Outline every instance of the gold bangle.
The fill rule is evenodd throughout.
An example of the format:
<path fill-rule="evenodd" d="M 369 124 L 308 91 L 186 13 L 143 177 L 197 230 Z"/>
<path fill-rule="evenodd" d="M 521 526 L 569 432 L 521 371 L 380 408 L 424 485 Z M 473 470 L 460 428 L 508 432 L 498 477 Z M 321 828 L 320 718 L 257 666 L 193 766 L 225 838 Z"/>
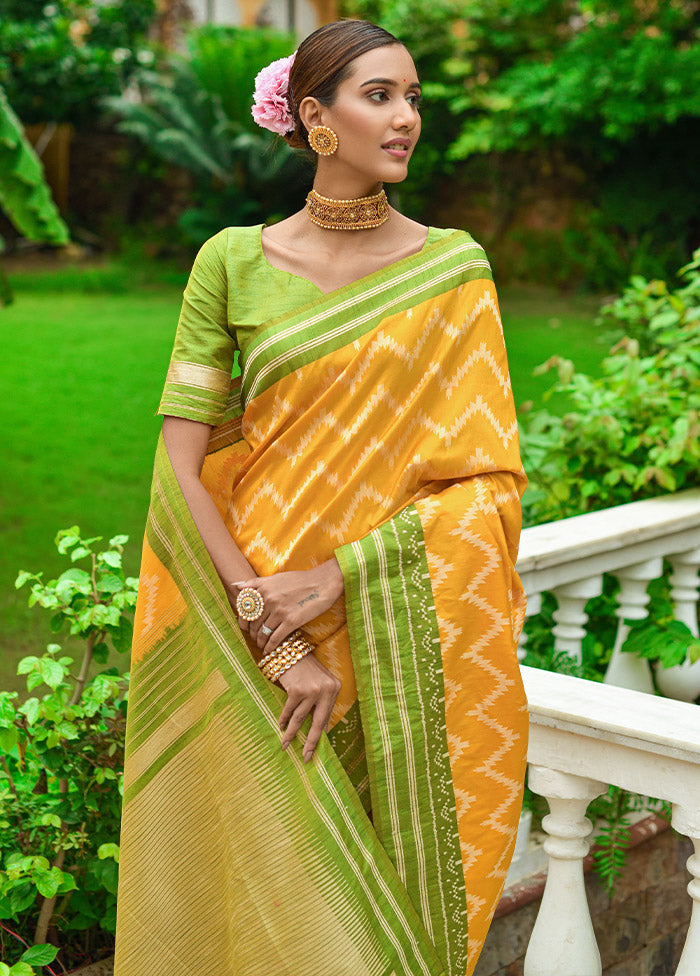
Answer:
<path fill-rule="evenodd" d="M 314 646 L 299 631 L 295 631 L 282 642 L 277 649 L 264 656 L 258 663 L 261 670 L 265 677 L 272 682 L 276 682 L 280 676 L 310 652 L 314 650 Z"/>

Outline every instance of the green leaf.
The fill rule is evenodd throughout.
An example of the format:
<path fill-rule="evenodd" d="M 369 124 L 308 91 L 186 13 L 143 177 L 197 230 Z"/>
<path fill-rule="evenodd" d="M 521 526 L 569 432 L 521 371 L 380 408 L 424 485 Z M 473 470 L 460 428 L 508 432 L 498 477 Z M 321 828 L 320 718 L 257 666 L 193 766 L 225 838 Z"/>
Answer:
<path fill-rule="evenodd" d="M 40 819 L 40 823 L 45 826 L 53 826 L 57 828 L 61 828 L 61 818 L 57 815 L 53 813 L 44 813 Z"/>
<path fill-rule="evenodd" d="M 75 562 L 81 559 L 90 554 L 90 550 L 82 545 L 75 548 L 71 554 L 71 561 Z"/>
<path fill-rule="evenodd" d="M 22 952 L 21 960 L 31 965 L 37 966 L 41 966 L 49 964 L 55 959 L 58 952 L 58 948 L 50 944 L 45 943 L 43 944 L 36 944 L 32 946 L 23 953 Z"/>
<path fill-rule="evenodd" d="M 30 726 L 34 724 L 38 717 L 40 709 L 40 702 L 38 698 L 34 697 L 29 697 L 18 710 L 25 715 L 27 722 Z"/>
<path fill-rule="evenodd" d="M 10 976 L 35 976 L 35 971 L 29 964 L 23 961 L 21 961 L 14 964 L 9 971 Z"/>
<path fill-rule="evenodd" d="M 108 645 L 104 642 L 97 642 L 93 648 L 93 658 L 99 663 L 107 663 L 109 651 Z"/>
<path fill-rule="evenodd" d="M 109 540 L 109 545 L 113 547 L 125 545 L 129 540 L 129 536 L 121 534 L 113 537 Z"/>
<path fill-rule="evenodd" d="M 32 873 L 32 878 L 38 890 L 44 897 L 51 898 L 56 894 L 63 878 L 63 873 L 58 867 L 52 867 L 48 870 L 40 869 L 35 869 Z"/>
<path fill-rule="evenodd" d="M 30 691 L 34 690 L 35 688 L 43 683 L 43 678 L 41 674 L 37 671 L 32 673 L 28 675 L 27 680 L 27 689 Z"/>
<path fill-rule="evenodd" d="M 98 580 L 97 588 L 100 593 L 119 593 L 124 587 L 124 585 L 119 577 L 112 573 L 107 573 Z"/>
<path fill-rule="evenodd" d="M 99 554 L 98 559 L 101 562 L 113 568 L 121 568 L 122 564 L 122 557 L 119 552 L 111 551 L 106 551 Z"/>
<path fill-rule="evenodd" d="M 57 533 L 55 540 L 59 553 L 64 554 L 71 548 L 80 542 L 80 530 L 78 526 L 73 526 L 71 529 L 61 530 Z"/>
<path fill-rule="evenodd" d="M 34 578 L 34 574 L 26 571 L 20 571 L 15 581 L 15 588 L 18 589 L 22 587 L 27 581 Z"/>
<path fill-rule="evenodd" d="M 39 659 L 35 656 L 30 656 L 22 659 L 20 661 L 17 668 L 17 674 L 25 674 L 34 670 L 39 665 Z"/>
<path fill-rule="evenodd" d="M 119 862 L 120 848 L 118 844 L 112 843 L 102 843 L 98 849 L 97 853 L 99 858 L 102 859 L 111 858 L 118 863 Z"/>
<path fill-rule="evenodd" d="M 65 617 L 60 611 L 51 618 L 49 623 L 49 627 L 52 633 L 58 633 L 62 630 L 65 623 Z"/>
<path fill-rule="evenodd" d="M 17 744 L 19 740 L 19 733 L 16 727 L 11 726 L 6 728 L 0 728 L 0 751 L 7 753 L 11 751 Z"/>
<path fill-rule="evenodd" d="M 40 667 L 40 672 L 43 679 L 48 686 L 55 690 L 61 684 L 64 678 L 64 670 L 62 666 L 52 659 L 43 658 L 41 662 Z"/>

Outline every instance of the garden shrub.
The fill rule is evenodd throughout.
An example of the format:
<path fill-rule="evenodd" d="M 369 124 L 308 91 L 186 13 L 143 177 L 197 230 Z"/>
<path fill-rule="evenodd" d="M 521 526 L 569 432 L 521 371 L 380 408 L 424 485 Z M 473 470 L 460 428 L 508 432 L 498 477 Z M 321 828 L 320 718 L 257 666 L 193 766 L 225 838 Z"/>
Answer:
<path fill-rule="evenodd" d="M 123 576 L 122 553 L 127 536 L 114 536 L 105 550 L 95 550 L 98 538 L 82 540 L 78 526 L 57 533 L 57 547 L 74 565 L 56 579 L 44 582 L 40 573 L 20 572 L 16 586 L 31 585 L 29 602 L 51 611 L 50 627 L 55 635 L 66 629 L 84 641 L 85 652 L 77 674 L 72 656 L 62 655 L 60 645 L 50 643 L 44 655 L 24 657 L 17 672 L 26 675 L 29 697 L 20 703 L 17 692 L 0 692 L 0 942 L 12 976 L 33 972 L 31 966 L 45 965 L 47 972 L 59 952 L 62 968 L 72 967 L 113 949 L 115 923 L 128 674 L 110 666 L 89 679 L 90 662 L 106 663 L 109 646 L 122 653 L 130 648 L 137 579 Z"/>

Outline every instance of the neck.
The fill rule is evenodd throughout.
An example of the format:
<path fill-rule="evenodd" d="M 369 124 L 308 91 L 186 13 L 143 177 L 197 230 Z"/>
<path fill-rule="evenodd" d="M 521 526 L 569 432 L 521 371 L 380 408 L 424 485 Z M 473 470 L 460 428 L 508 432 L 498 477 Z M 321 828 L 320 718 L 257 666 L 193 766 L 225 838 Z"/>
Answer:
<path fill-rule="evenodd" d="M 322 196 L 332 199 L 341 200 L 348 200 L 375 195 L 382 190 L 382 181 L 359 181 L 355 178 L 344 180 L 323 178 L 323 174 L 317 173 L 314 180 L 313 189 Z"/>

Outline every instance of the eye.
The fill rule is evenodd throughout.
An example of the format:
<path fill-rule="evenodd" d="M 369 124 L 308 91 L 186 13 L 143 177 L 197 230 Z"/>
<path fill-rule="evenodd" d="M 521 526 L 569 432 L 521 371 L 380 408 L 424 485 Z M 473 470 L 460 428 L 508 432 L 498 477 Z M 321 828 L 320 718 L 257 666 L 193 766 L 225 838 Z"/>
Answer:
<path fill-rule="evenodd" d="M 415 93 L 415 92 L 406 96 L 410 104 L 415 108 L 419 108 L 422 100 L 422 97 L 420 93 Z"/>
<path fill-rule="evenodd" d="M 369 98 L 378 102 L 382 102 L 389 97 L 387 91 L 383 89 L 379 90 L 376 90 L 369 93 Z"/>

